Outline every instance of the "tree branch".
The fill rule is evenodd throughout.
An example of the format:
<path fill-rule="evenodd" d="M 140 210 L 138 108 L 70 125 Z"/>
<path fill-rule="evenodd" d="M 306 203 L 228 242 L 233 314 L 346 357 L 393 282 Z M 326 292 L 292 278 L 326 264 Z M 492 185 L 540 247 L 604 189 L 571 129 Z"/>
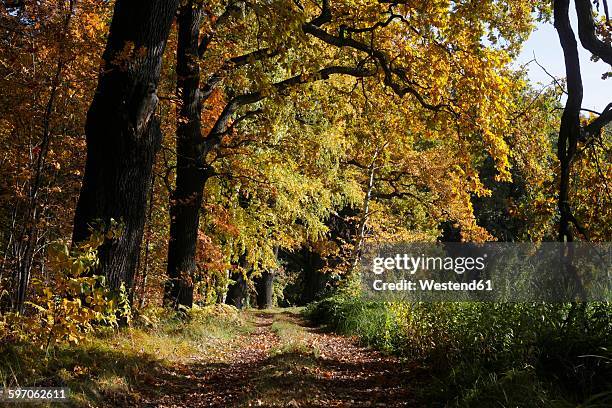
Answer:
<path fill-rule="evenodd" d="M 577 41 L 571 26 L 569 15 L 569 0 L 554 0 L 554 26 L 557 32 L 563 50 L 567 81 L 567 99 L 561 120 L 557 148 L 557 155 L 560 165 L 560 179 L 559 184 L 558 207 L 560 217 L 559 224 L 559 242 L 574 240 L 570 225 L 572 218 L 569 197 L 571 164 L 576 152 L 577 143 L 581 133 L 580 120 L 580 113 L 583 97 L 583 90 Z"/>
<path fill-rule="evenodd" d="M 224 71 L 249 64 L 249 63 L 278 55 L 278 50 L 271 50 L 268 48 L 263 48 L 245 54 L 228 59 L 207 81 L 201 89 L 201 97 L 202 101 L 207 100 L 215 88 L 222 79 Z"/>
<path fill-rule="evenodd" d="M 588 138 L 599 134 L 604 127 L 612 121 L 612 103 L 609 103 L 600 115 L 595 119 L 587 125 L 583 127 L 579 140 L 584 141 Z"/>
<path fill-rule="evenodd" d="M 268 94 L 261 91 L 240 95 L 233 98 L 228 102 L 212 128 L 206 140 L 203 156 L 204 157 L 212 150 L 219 147 L 222 138 L 228 126 L 229 121 L 238 108 L 242 106 L 258 102 L 266 98 Z M 273 84 L 272 87 L 278 92 L 282 92 L 293 86 L 321 80 L 327 80 L 332 75 L 338 74 L 359 77 L 373 76 L 375 72 L 360 68 L 340 66 L 333 66 L 324 68 L 312 74 L 301 74 Z"/>
<path fill-rule="evenodd" d="M 583 46 L 593 54 L 612 66 L 612 47 L 597 37 L 595 23 L 593 17 L 593 10 L 590 0 L 575 0 L 575 6 L 578 19 L 578 31 L 580 40 Z"/>
<path fill-rule="evenodd" d="M 198 55 L 201 59 L 206 52 L 216 33 L 217 28 L 227 20 L 233 13 L 241 11 L 240 6 L 239 8 L 238 2 L 230 1 L 222 13 L 222 14 L 217 17 L 213 23 L 211 31 L 205 35 L 203 37 L 198 47 Z"/>
<path fill-rule="evenodd" d="M 255 61 L 261 60 L 267 58 L 274 57 L 280 53 L 276 50 L 272 50 L 267 47 L 265 48 L 259 49 L 252 52 L 248 53 L 238 56 L 230 58 L 228 62 L 231 64 L 223 64 L 226 65 L 232 65 L 232 67 L 236 67 L 243 66 Z"/>
<path fill-rule="evenodd" d="M 305 33 L 309 34 L 330 45 L 342 48 L 351 48 L 365 53 L 372 58 L 383 71 L 384 75 L 384 84 L 392 89 L 398 96 L 403 97 L 407 94 L 411 94 L 425 108 L 434 111 L 439 111 L 446 108 L 453 113 L 448 104 L 430 104 L 425 99 L 413 86 L 401 84 L 394 80 L 394 75 L 405 81 L 407 80 L 401 68 L 393 68 L 386 54 L 370 45 L 361 42 L 349 37 L 344 36 L 343 31 L 348 30 L 345 26 L 340 29 L 340 35 L 336 36 L 329 33 L 320 27 L 320 16 L 309 22 L 304 24 L 302 28 Z"/>
<path fill-rule="evenodd" d="M 322 7 L 320 15 L 311 21 L 311 25 L 312 24 L 319 27 L 325 24 L 330 22 L 332 18 L 331 9 L 330 10 L 329 0 L 323 0 L 322 5 Z"/>

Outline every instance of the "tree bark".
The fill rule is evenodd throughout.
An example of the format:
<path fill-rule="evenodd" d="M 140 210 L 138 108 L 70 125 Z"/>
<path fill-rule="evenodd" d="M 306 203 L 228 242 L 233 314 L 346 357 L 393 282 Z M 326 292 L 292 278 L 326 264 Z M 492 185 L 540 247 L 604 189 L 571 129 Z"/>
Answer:
<path fill-rule="evenodd" d="M 226 304 L 234 306 L 239 309 L 243 309 L 245 305 L 246 294 L 247 290 L 247 283 L 244 277 L 242 272 L 232 273 L 231 279 L 236 283 L 229 285 L 227 294 L 226 299 Z"/>
<path fill-rule="evenodd" d="M 594 18 L 592 4 L 591 0 L 575 0 L 575 6 L 578 22 L 578 31 L 580 40 L 584 48 L 585 48 L 602 60 L 608 64 L 612 65 L 612 47 L 607 43 L 598 38 L 596 32 L 597 32 Z M 606 17 L 608 17 L 606 0 L 601 0 L 604 4 L 606 12 Z"/>
<path fill-rule="evenodd" d="M 103 66 L 99 75 L 97 89 L 86 119 L 87 160 L 84 177 L 75 215 L 73 238 L 75 244 L 86 240 L 90 234 L 90 228 L 109 228 L 112 219 L 123 225 L 122 235 L 116 239 L 107 241 L 99 250 L 100 265 L 97 273 L 104 274 L 111 288 L 116 290 L 123 284 L 131 291 L 143 235 L 148 191 L 152 178 L 152 167 L 161 143 L 160 123 L 155 113 L 158 100 L 156 93 L 160 75 L 163 53 L 179 0 L 117 0 L 103 59 Z"/>
<path fill-rule="evenodd" d="M 146 225 L 145 242 L 144 255 L 141 283 L 139 305 L 140 309 L 144 308 L 147 298 L 147 287 L 150 264 L 150 253 L 151 245 L 150 245 L 152 229 L 152 218 L 155 193 L 155 177 L 153 177 L 150 188 L 147 215 L 145 221 Z"/>
<path fill-rule="evenodd" d="M 569 15 L 569 0 L 554 0 L 554 26 L 557 31 L 563 51 L 566 71 L 567 91 L 567 99 L 561 119 L 558 141 L 557 154 L 560 164 L 560 177 L 558 203 L 559 217 L 558 241 L 570 243 L 574 240 L 571 223 L 581 232 L 586 235 L 572 214 L 569 198 L 569 193 L 571 177 L 571 166 L 576 154 L 578 141 L 581 133 L 580 114 L 583 97 L 583 90 L 577 42 L 571 26 Z M 573 262 L 574 248 L 570 245 L 562 245 L 560 254 L 566 281 L 573 286 L 575 296 L 583 300 L 585 299 L 585 293 L 581 279 Z"/>
<path fill-rule="evenodd" d="M 204 142 L 201 127 L 202 98 L 200 92 L 200 70 L 198 62 L 198 53 L 200 26 L 203 15 L 202 5 L 191 0 L 179 7 L 178 23 L 177 70 L 177 92 L 181 99 L 179 107 L 176 138 L 177 161 L 176 187 L 172 197 L 170 211 L 170 237 L 167 268 L 168 279 L 165 292 L 165 303 L 175 308 L 180 305 L 188 307 L 193 306 L 194 275 L 196 268 L 196 251 L 198 236 L 200 213 L 203 197 L 204 186 L 210 175 L 208 166 L 203 162 L 203 150 Z"/>
<path fill-rule="evenodd" d="M 583 96 L 583 91 L 577 42 L 569 18 L 569 0 L 555 0 L 554 5 L 554 25 L 557 31 L 564 54 L 567 82 L 567 101 L 562 116 L 558 139 L 557 154 L 560 164 L 560 177 L 558 207 L 560 216 L 558 241 L 574 241 L 570 225 L 572 217 L 569 201 L 570 174 L 571 164 L 576 152 L 578 139 L 580 135 L 580 113 Z"/>
<path fill-rule="evenodd" d="M 268 309 L 273 307 L 274 289 L 274 281 L 277 271 L 273 269 L 267 271 L 263 271 L 260 276 L 255 279 L 255 284 L 257 305 L 259 309 Z M 279 247 L 275 245 L 274 252 L 276 259 L 278 259 L 279 251 Z"/>
<path fill-rule="evenodd" d="M 321 270 L 324 266 L 324 261 L 319 253 L 308 250 L 305 250 L 305 264 L 303 269 L 304 285 L 302 295 L 300 300 L 303 305 L 310 303 L 318 299 L 320 295 L 325 288 L 325 276 Z"/>
<path fill-rule="evenodd" d="M 273 284 L 275 275 L 275 271 L 263 271 L 259 277 L 255 279 L 255 283 L 257 294 L 257 305 L 259 309 L 267 309 L 273 307 Z"/>
<path fill-rule="evenodd" d="M 372 198 L 372 192 L 375 182 L 376 162 L 381 148 L 377 148 L 373 155 L 372 160 L 368 168 L 368 183 L 361 213 L 358 230 L 358 233 L 355 238 L 355 241 L 350 268 L 348 272 L 349 276 L 353 275 L 357 269 L 361 258 L 367 225 L 369 218 L 369 211 L 370 201 Z"/>

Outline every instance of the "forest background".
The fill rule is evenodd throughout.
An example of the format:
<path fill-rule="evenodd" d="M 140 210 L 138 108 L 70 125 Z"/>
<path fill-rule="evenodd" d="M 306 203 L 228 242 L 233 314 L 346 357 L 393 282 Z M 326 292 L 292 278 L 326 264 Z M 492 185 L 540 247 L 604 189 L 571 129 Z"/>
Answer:
<path fill-rule="evenodd" d="M 80 343 L 101 326 L 125 326 L 156 306 L 181 311 L 222 302 L 238 307 L 304 305 L 327 297 L 311 309 L 314 316 L 342 328 L 333 311 L 343 310 L 363 246 L 371 242 L 500 241 L 611 241 L 610 155 L 612 104 L 585 109 L 579 48 L 607 69 L 612 62 L 611 29 L 606 1 L 386 1 L 189 1 L 4 0 L 0 17 L 0 292 L 3 343 L 28 342 L 48 350 L 58 345 Z M 563 51 L 563 79 L 549 74 L 547 65 L 562 63 L 537 59 L 517 62 L 523 45 L 537 24 L 554 28 Z M 548 311 L 562 327 L 592 323 L 597 327 L 593 338 L 603 339 L 610 330 L 610 306 L 592 305 L 570 304 Z M 543 71 L 549 83 L 536 85 L 528 80 L 528 69 Z M 386 337 L 371 342 L 398 351 L 407 349 Z M 598 384 L 574 398 L 587 399 L 610 384 Z M 482 310 L 472 305 L 462 314 L 481 317 Z M 601 355 L 599 339 L 585 348 Z M 610 72 L 602 72 L 602 90 L 608 85 Z M 449 311 L 426 312 L 439 319 Z M 573 34 L 570 7 L 576 14 Z M 392 319 L 406 319 L 403 310 Z M 515 313 L 504 309 L 499 318 Z"/>

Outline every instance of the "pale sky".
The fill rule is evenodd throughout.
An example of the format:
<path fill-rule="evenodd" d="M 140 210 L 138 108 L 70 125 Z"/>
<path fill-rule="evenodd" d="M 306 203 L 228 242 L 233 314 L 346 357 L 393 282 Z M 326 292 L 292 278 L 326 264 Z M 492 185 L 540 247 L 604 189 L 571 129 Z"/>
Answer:
<path fill-rule="evenodd" d="M 541 23 L 525 44 L 517 62 L 523 64 L 532 59 L 535 53 L 537 60 L 548 72 L 557 77 L 565 78 L 565 70 L 562 51 L 557 34 L 552 23 Z M 605 63 L 600 61 L 596 63 L 590 60 L 590 53 L 579 45 L 580 60 L 584 91 L 583 108 L 588 108 L 600 112 L 612 101 L 612 78 L 605 80 L 600 79 L 603 73 L 611 71 L 612 67 Z M 536 64 L 532 62 L 529 66 L 529 78 L 534 83 L 550 84 L 551 78 Z M 572 25 L 578 42 L 576 17 L 572 15 Z"/>

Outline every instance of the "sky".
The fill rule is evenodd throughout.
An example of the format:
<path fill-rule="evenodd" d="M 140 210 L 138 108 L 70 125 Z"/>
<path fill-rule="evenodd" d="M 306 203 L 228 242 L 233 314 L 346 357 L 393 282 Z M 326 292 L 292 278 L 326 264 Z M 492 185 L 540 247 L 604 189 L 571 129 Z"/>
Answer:
<path fill-rule="evenodd" d="M 517 63 L 521 65 L 533 59 L 535 54 L 537 61 L 550 73 L 559 78 L 565 78 L 565 70 L 562 51 L 556 31 L 551 23 L 541 23 L 525 44 L 519 57 Z M 580 61 L 583 80 L 584 92 L 583 107 L 600 112 L 612 101 L 612 77 L 605 81 L 601 79 L 601 75 L 612 70 L 610 66 L 600 61 L 596 63 L 590 60 L 591 54 L 579 45 Z M 549 84 L 552 80 L 538 65 L 532 62 L 528 65 L 529 71 L 529 77 L 532 83 Z M 572 24 L 577 39 L 577 24 L 575 14 L 572 18 Z"/>

